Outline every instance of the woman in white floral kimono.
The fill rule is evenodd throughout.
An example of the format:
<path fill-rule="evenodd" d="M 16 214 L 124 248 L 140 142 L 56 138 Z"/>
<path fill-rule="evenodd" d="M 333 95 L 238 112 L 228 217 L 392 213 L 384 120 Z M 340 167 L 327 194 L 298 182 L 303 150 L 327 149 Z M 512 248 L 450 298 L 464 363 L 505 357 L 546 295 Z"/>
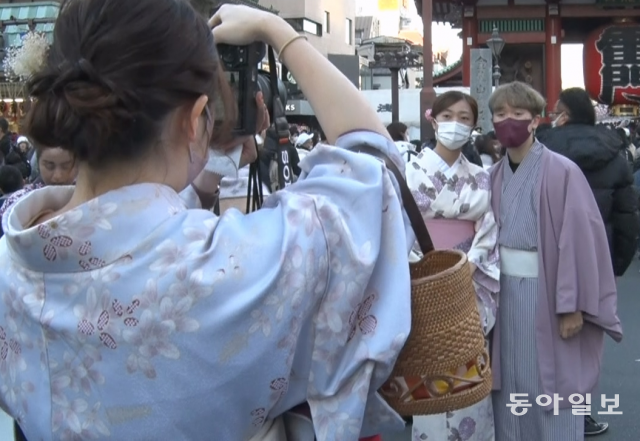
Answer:
<path fill-rule="evenodd" d="M 0 242 L 0 407 L 18 422 L 29 440 L 210 440 L 283 439 L 281 415 L 306 402 L 318 441 L 353 440 L 403 426 L 403 420 L 389 408 L 376 392 L 387 378 L 410 330 L 410 281 L 407 257 L 414 240 L 390 175 L 377 159 L 347 150 L 365 142 L 390 156 L 402 170 L 405 166 L 376 115 L 351 83 L 282 19 L 273 14 L 239 6 L 223 5 L 209 25 L 183 0 L 71 0 L 63 3 L 55 26 L 54 41 L 43 69 L 28 82 L 29 94 L 36 98 L 25 121 L 28 134 L 39 145 L 61 145 L 76 156 L 79 171 L 75 187 L 48 187 L 30 192 L 4 215 L 5 236 Z M 338 147 L 318 146 L 306 159 L 298 182 L 269 197 L 263 209 L 246 216 L 232 209 L 219 218 L 207 210 L 188 209 L 178 193 L 185 189 L 209 204 L 221 178 L 206 169 L 217 99 L 232 116 L 235 97 L 220 75 L 216 43 L 244 45 L 260 39 L 275 48 L 298 82 L 329 138 Z M 242 166 L 256 157 L 253 136 L 229 144 L 245 144 Z M 258 93 L 259 119 L 265 121 L 266 106 Z M 307 440 L 294 431 L 290 439 Z"/>
<path fill-rule="evenodd" d="M 490 185 L 488 172 L 468 161 L 461 152 L 462 147 L 468 140 L 479 116 L 477 102 L 470 96 L 457 91 L 449 91 L 439 96 L 434 103 L 430 118 L 436 132 L 437 143 L 434 150 L 426 149 L 407 166 L 407 181 L 415 197 L 433 239 L 435 247 L 441 249 L 461 249 L 467 253 L 477 295 L 478 306 L 486 336 L 493 327 L 496 315 L 496 294 L 499 290 L 499 274 L 498 257 L 496 251 L 497 227 L 490 204 Z M 490 441 L 494 439 L 494 426 L 491 396 L 481 402 L 468 408 L 440 415 L 414 417 L 413 438 L 417 441 L 427 440 L 450 441 Z M 478 374 L 464 365 L 456 372 L 460 376 L 472 378 Z M 461 389 L 469 384 L 461 381 L 456 387 Z M 428 393 L 426 388 L 421 388 L 414 395 L 422 393 Z"/>

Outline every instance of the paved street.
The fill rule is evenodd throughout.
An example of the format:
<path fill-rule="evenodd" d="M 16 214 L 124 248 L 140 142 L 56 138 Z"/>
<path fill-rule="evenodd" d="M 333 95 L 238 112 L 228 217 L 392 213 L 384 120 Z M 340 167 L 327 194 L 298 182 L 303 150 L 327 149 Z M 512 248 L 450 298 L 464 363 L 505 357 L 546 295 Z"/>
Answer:
<path fill-rule="evenodd" d="M 636 260 L 626 275 L 618 281 L 618 312 L 623 324 L 625 336 L 622 343 L 616 345 L 610 338 L 606 339 L 605 356 L 600 384 L 600 391 L 610 397 L 614 394 L 620 394 L 620 410 L 625 414 L 609 416 L 599 416 L 595 413 L 599 411 L 599 400 L 592 399 L 593 418 L 609 421 L 610 429 L 606 434 L 588 439 L 600 441 L 638 441 L 640 436 L 640 263 Z M 383 441 L 409 441 L 412 437 L 408 428 L 404 433 L 384 435 Z"/>

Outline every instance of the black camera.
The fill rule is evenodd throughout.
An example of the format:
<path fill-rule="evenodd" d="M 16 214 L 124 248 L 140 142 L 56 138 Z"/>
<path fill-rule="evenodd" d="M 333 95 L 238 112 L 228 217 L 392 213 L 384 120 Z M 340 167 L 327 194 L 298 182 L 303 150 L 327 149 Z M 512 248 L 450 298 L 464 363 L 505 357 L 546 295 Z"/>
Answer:
<path fill-rule="evenodd" d="M 220 60 L 225 73 L 225 77 L 232 89 L 236 98 L 238 113 L 238 117 L 233 132 L 235 136 L 252 135 L 256 133 L 257 115 L 257 108 L 255 98 L 257 92 L 262 91 L 265 103 L 271 112 L 274 91 L 272 91 L 270 73 L 257 69 L 266 54 L 266 46 L 262 43 L 254 43 L 246 46 L 233 46 L 225 44 L 218 44 L 217 48 Z M 284 106 L 286 103 L 286 89 L 283 83 L 278 79 L 278 93 Z M 219 107 L 216 112 L 216 117 L 224 117 L 224 112 Z"/>

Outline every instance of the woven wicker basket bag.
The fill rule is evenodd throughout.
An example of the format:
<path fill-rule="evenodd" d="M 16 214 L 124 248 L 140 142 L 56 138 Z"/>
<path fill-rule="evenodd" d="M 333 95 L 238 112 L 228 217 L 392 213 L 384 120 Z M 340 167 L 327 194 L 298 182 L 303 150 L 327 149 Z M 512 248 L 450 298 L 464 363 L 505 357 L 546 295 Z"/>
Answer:
<path fill-rule="evenodd" d="M 469 265 L 465 253 L 454 250 L 435 250 L 431 238 L 412 194 L 395 164 L 377 149 L 362 144 L 352 150 L 374 156 L 381 160 L 395 176 L 399 184 L 404 207 L 424 256 L 418 263 L 410 264 L 412 307 L 412 321 L 411 332 L 389 379 L 380 392 L 394 410 L 404 416 L 439 414 L 469 407 L 487 397 L 491 393 L 492 381 L 489 361 Z"/>

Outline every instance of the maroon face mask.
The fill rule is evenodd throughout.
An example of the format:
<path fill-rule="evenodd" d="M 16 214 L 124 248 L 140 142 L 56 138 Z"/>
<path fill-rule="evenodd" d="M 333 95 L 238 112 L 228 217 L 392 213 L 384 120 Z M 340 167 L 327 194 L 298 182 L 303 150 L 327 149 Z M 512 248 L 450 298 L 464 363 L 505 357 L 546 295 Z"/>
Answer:
<path fill-rule="evenodd" d="M 499 140 L 503 147 L 510 148 L 515 148 L 519 147 L 527 140 L 531 133 L 528 129 L 533 119 L 521 120 L 509 118 L 494 124 L 494 129 L 497 139 Z"/>

